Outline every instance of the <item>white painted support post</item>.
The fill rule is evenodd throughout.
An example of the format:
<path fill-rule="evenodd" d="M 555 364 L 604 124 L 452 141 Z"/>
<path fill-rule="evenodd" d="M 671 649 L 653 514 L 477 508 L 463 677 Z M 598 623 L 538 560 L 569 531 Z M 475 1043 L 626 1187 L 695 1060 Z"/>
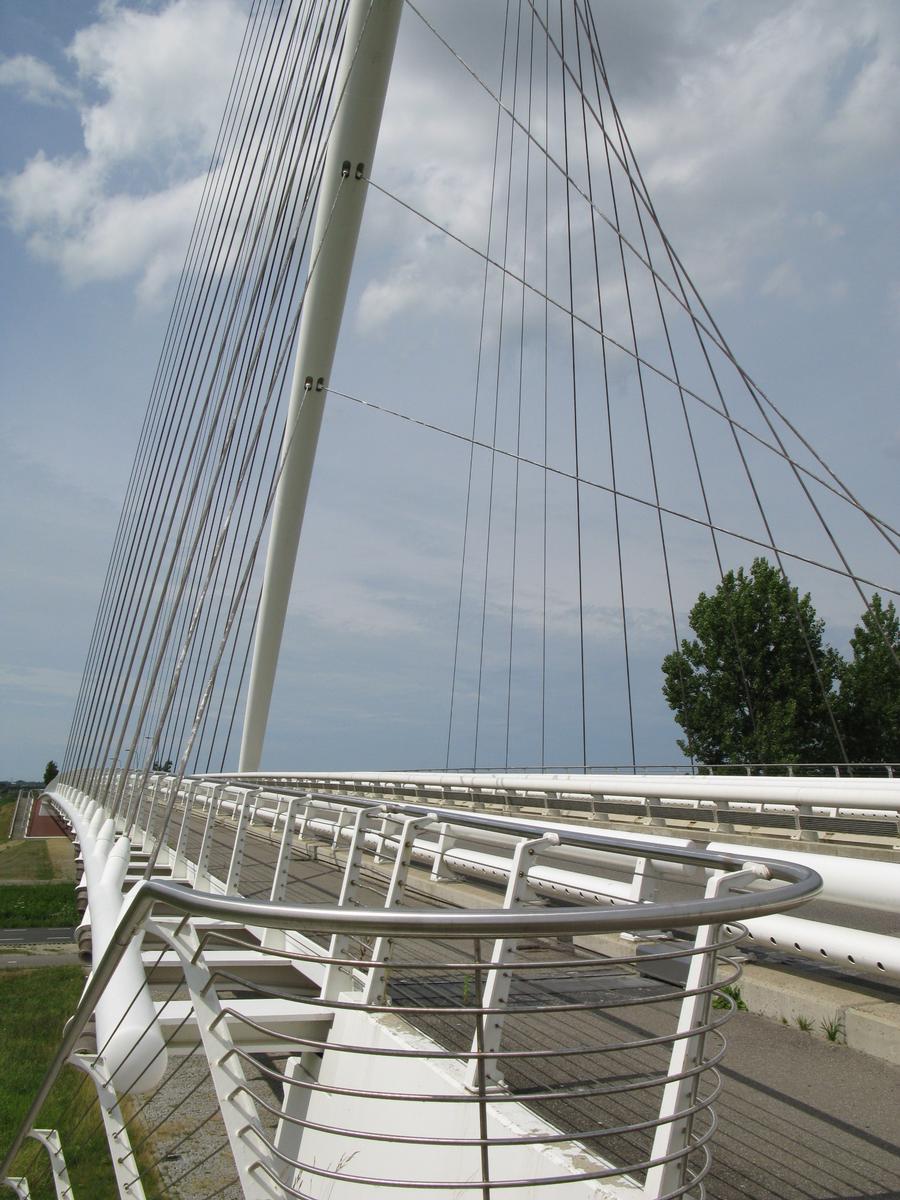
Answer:
<path fill-rule="evenodd" d="M 221 785 L 210 798 L 202 837 L 194 872 L 194 886 L 209 886 L 210 879 L 208 867 L 212 844 L 212 838 L 218 812 L 218 799 L 222 789 Z"/>
<path fill-rule="evenodd" d="M 255 824 L 258 809 L 261 796 L 262 796 L 262 789 L 258 788 L 255 793 L 249 819 L 250 826 L 251 825 Z"/>
<path fill-rule="evenodd" d="M 798 803 L 797 819 L 798 839 L 804 842 L 816 842 L 820 840 L 819 832 L 810 828 L 803 828 L 801 822 L 801 817 L 811 818 L 812 814 L 812 803 Z"/>
<path fill-rule="evenodd" d="M 714 814 L 714 823 L 716 830 L 720 832 L 733 834 L 735 830 L 732 814 L 729 802 L 727 801 L 715 802 Z M 724 820 L 722 817 L 723 811 L 726 815 Z"/>
<path fill-rule="evenodd" d="M 343 830 L 346 826 L 351 823 L 351 811 L 343 807 L 338 807 L 337 818 L 335 823 L 332 841 L 332 849 L 336 851 L 339 847 Z"/>
<path fill-rule="evenodd" d="M 444 821 L 439 827 L 437 850 L 434 857 L 430 877 L 431 881 L 438 882 L 448 881 L 456 878 L 452 871 L 448 872 L 444 869 L 444 864 L 447 853 L 456 845 L 456 839 L 450 833 L 450 825 Z"/>
<path fill-rule="evenodd" d="M 196 784 L 192 782 L 187 785 L 185 790 L 183 815 L 174 852 L 171 871 L 173 880 L 178 878 L 183 869 L 184 853 L 187 837 L 189 832 Z M 187 872 L 183 871 L 183 877 L 187 878 Z"/>
<path fill-rule="evenodd" d="M 28 1183 L 26 1177 L 14 1177 L 8 1176 L 3 1182 L 11 1188 L 19 1200 L 30 1200 L 31 1195 Z"/>
<path fill-rule="evenodd" d="M 325 160 L 310 259 L 311 276 L 301 318 L 292 386 L 282 451 L 284 465 L 277 487 L 245 714 L 239 771 L 256 771 L 259 766 L 291 584 L 324 405 L 352 267 L 377 138 L 403 4 L 401 0 L 350 0 L 344 44 L 336 81 L 337 108 Z"/>
<path fill-rule="evenodd" d="M 657 897 L 661 880 L 659 873 L 653 866 L 652 861 L 645 857 L 635 858 L 633 874 L 628 896 L 628 900 L 634 903 L 653 902 Z M 621 932 L 620 940 L 636 943 L 672 939 L 672 931 L 654 930 L 645 930 L 638 933 Z"/>
<path fill-rule="evenodd" d="M 376 846 L 373 858 L 373 864 L 380 864 L 385 858 L 385 846 L 387 839 L 392 818 L 386 813 L 382 818 L 379 831 L 376 838 Z"/>
<path fill-rule="evenodd" d="M 168 942 L 179 956 L 209 1070 L 209 1076 L 215 1088 L 221 1117 L 228 1137 L 230 1149 L 245 1200 L 273 1200 L 284 1195 L 277 1183 L 279 1162 L 257 1137 L 252 1144 L 247 1135 L 262 1126 L 253 1096 L 248 1086 L 240 1057 L 236 1054 L 212 976 L 204 963 L 196 930 L 188 924 L 169 932 L 149 921 L 147 928 Z M 260 1164 L 265 1164 L 266 1170 L 260 1170 Z"/>
<path fill-rule="evenodd" d="M 300 823 L 298 832 L 300 840 L 304 840 L 306 836 L 306 831 L 310 813 L 311 803 L 306 803 L 300 818 Z"/>
<path fill-rule="evenodd" d="M 356 813 L 350 847 L 347 856 L 338 907 L 357 907 L 361 871 L 369 823 L 381 815 L 382 806 L 377 805 L 371 808 L 360 808 Z M 353 968 L 341 966 L 331 961 L 326 968 L 321 993 L 322 999 L 333 1000 L 353 983 Z M 329 959 L 343 959 L 350 956 L 351 938 L 345 934 L 333 934 L 330 941 Z"/>
<path fill-rule="evenodd" d="M 701 1031 L 692 1036 L 680 1037 L 673 1043 L 668 1072 L 670 1080 L 663 1090 L 657 1126 L 650 1158 L 656 1159 L 679 1153 L 678 1157 L 648 1169 L 642 1200 L 654 1200 L 676 1192 L 688 1182 L 687 1171 L 688 1148 L 693 1122 L 692 1115 L 679 1116 L 695 1104 L 706 1034 Z M 707 1024 L 711 1001 L 709 991 L 696 991 L 708 986 L 715 979 L 716 953 L 711 947 L 717 941 L 720 925 L 698 926 L 694 947 L 696 952 L 691 958 L 685 989 L 687 993 L 681 1005 L 676 1034 L 687 1034 Z M 762 864 L 747 864 L 744 870 L 731 874 L 718 874 L 709 880 L 705 892 L 706 899 L 714 899 L 769 877 L 768 869 Z"/>
<path fill-rule="evenodd" d="M 55 1192 L 58 1200 L 73 1200 L 73 1194 L 67 1168 L 57 1129 L 39 1129 L 35 1128 L 30 1131 L 28 1136 L 39 1142 L 44 1148 L 48 1154 Z"/>
<path fill-rule="evenodd" d="M 243 794 L 238 814 L 234 842 L 226 880 L 225 891 L 227 895 L 235 894 L 239 884 L 247 830 L 247 818 L 248 814 L 247 803 L 249 793 L 247 789 L 243 789 Z"/>
<path fill-rule="evenodd" d="M 87 1055 L 75 1054 L 69 1061 L 90 1076 L 95 1086 L 113 1168 L 120 1196 L 127 1196 L 131 1200 L 146 1200 L 140 1176 L 134 1164 L 135 1160 L 115 1089 L 105 1079 L 104 1071 L 96 1065 L 102 1063 L 102 1059 L 91 1060 Z"/>
<path fill-rule="evenodd" d="M 518 939 L 506 938 L 495 941 L 490 963 L 481 967 L 487 978 L 480 997 L 475 996 L 475 1003 L 486 1009 L 502 1008 L 508 1002 L 513 972 L 504 968 L 515 956 Z M 560 846 L 559 834 L 549 833 L 540 838 L 518 842 L 514 852 L 503 907 L 504 911 L 520 907 L 528 897 L 528 871 L 536 853 Z M 493 1012 L 484 1018 L 483 1049 L 488 1053 L 500 1051 L 504 1019 L 500 1013 Z M 503 1086 L 503 1076 L 495 1058 L 486 1057 L 484 1061 L 484 1079 L 494 1086 Z M 471 1091 L 478 1088 L 478 1059 L 470 1058 L 466 1066 L 465 1084 Z M 473 1041 L 471 1051 L 474 1056 L 479 1049 L 477 1036 Z"/>
<path fill-rule="evenodd" d="M 304 1130 L 300 1123 L 306 1118 L 311 1094 L 309 1087 L 304 1084 L 316 1081 L 321 1060 L 314 1052 L 308 1051 L 302 1055 L 288 1057 L 282 1073 L 290 1082 L 285 1082 L 280 1116 L 277 1124 L 274 1144 L 277 1151 L 287 1159 L 297 1161 L 300 1157 L 301 1143 Z M 279 1158 L 281 1177 L 288 1186 L 294 1186 L 297 1169 L 289 1162 L 283 1163 Z"/>
<path fill-rule="evenodd" d="M 164 777 L 158 774 L 154 778 L 151 794 L 149 798 L 146 823 L 141 832 L 141 851 L 151 849 L 153 844 L 151 832 L 151 827 L 153 816 L 162 785 L 164 781 Z"/>
<path fill-rule="evenodd" d="M 424 817 L 409 817 L 403 820 L 398 836 L 395 858 L 384 907 L 388 909 L 402 906 L 403 899 L 412 858 L 411 852 L 416 833 L 424 827 L 435 822 L 436 816 L 431 814 Z M 371 955 L 371 965 L 363 995 L 363 1004 L 387 1004 L 386 986 L 387 970 L 391 963 L 393 942 L 391 938 L 379 936 L 374 943 Z"/>
<path fill-rule="evenodd" d="M 289 874 L 291 845 L 292 845 L 297 809 L 300 801 L 300 797 L 291 797 L 287 804 L 279 852 L 273 877 L 273 881 L 269 900 L 274 903 L 280 903 L 284 900 Z"/>

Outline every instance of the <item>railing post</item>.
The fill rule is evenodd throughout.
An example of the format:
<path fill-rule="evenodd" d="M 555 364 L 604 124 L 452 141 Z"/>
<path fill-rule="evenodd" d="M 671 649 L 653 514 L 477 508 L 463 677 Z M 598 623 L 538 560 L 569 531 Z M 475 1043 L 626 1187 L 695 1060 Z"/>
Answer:
<path fill-rule="evenodd" d="M 217 994 L 213 977 L 203 960 L 196 931 L 189 923 L 169 932 L 148 922 L 148 929 L 154 930 L 172 946 L 180 960 L 205 1055 L 241 1188 L 246 1200 L 272 1200 L 283 1193 L 272 1180 L 279 1178 L 279 1161 L 263 1147 L 262 1139 L 247 1137 L 260 1127 L 259 1115 L 239 1057 L 235 1052 L 227 1021 Z"/>
<path fill-rule="evenodd" d="M 369 822 L 382 813 L 382 805 L 377 805 L 370 808 L 360 808 L 356 813 L 350 847 L 347 856 L 338 907 L 357 907 L 360 884 L 360 875 L 365 848 Z M 322 986 L 321 997 L 326 1000 L 336 999 L 341 990 L 349 986 L 353 978 L 353 968 L 344 967 L 333 961 L 327 965 Z M 343 959 L 348 957 L 351 939 L 347 934 L 333 934 L 330 941 L 329 959 Z"/>
<path fill-rule="evenodd" d="M 288 800 L 278 857 L 275 868 L 269 900 L 274 903 L 280 903 L 284 900 L 289 874 L 291 845 L 293 838 L 297 807 L 301 798 L 294 796 Z"/>
<path fill-rule="evenodd" d="M 192 782 L 187 784 L 185 791 L 183 816 L 172 860 L 171 874 L 174 880 L 182 869 L 184 857 L 184 851 L 192 814 L 194 795 L 197 784 Z"/>
<path fill-rule="evenodd" d="M 218 799 L 224 789 L 223 785 L 217 785 L 209 799 L 209 804 L 194 873 L 194 883 L 196 887 L 202 880 L 208 887 L 210 880 L 208 865 L 212 843 L 212 838 L 219 807 Z"/>
<path fill-rule="evenodd" d="M 417 832 L 436 819 L 433 813 L 423 817 L 408 817 L 403 820 L 399 831 L 395 857 L 390 881 L 385 900 L 384 908 L 388 909 L 401 906 L 411 863 L 411 849 Z M 374 943 L 371 954 L 371 963 L 363 996 L 363 1004 L 387 1004 L 386 986 L 387 972 L 392 956 L 393 939 L 379 936 Z M 384 839 L 384 822 L 382 828 L 382 848 Z"/>
<path fill-rule="evenodd" d="M 685 987 L 687 994 L 682 1002 L 668 1070 L 669 1081 L 663 1091 L 651 1156 L 653 1160 L 675 1155 L 671 1160 L 651 1167 L 647 1172 L 642 1200 L 656 1200 L 664 1195 L 675 1194 L 687 1183 L 687 1161 L 689 1156 L 693 1117 L 689 1112 L 696 1100 L 711 1001 L 709 986 L 715 981 L 716 945 L 720 925 L 698 926 Z M 744 870 L 731 874 L 718 874 L 709 880 L 705 892 L 706 899 L 715 899 L 770 876 L 764 864 L 748 864 Z"/>
<path fill-rule="evenodd" d="M 38 1141 L 44 1148 L 48 1155 L 57 1200 L 73 1200 L 73 1193 L 69 1179 L 67 1167 L 57 1129 L 35 1129 L 30 1130 L 29 1136 Z"/>
<path fill-rule="evenodd" d="M 225 886 L 225 892 L 230 895 L 236 892 L 239 884 L 247 829 L 247 803 L 249 792 L 244 788 L 238 815 L 234 841 Z"/>
<path fill-rule="evenodd" d="M 450 825 L 444 821 L 439 827 L 437 850 L 434 856 L 430 879 L 435 882 L 449 881 L 455 878 L 452 872 L 448 873 L 444 870 L 444 863 L 446 855 L 456 845 L 456 840 L 450 833 Z"/>
<path fill-rule="evenodd" d="M 503 968 L 515 957 L 518 938 L 503 938 L 495 941 L 490 963 L 482 966 L 487 979 L 481 996 L 476 996 L 475 1001 L 484 1010 L 500 1009 L 507 1004 L 512 982 L 512 971 Z M 560 839 L 557 833 L 549 833 L 540 838 L 518 842 L 513 856 L 503 907 L 505 912 L 520 906 L 528 896 L 528 868 L 536 853 L 559 846 Z M 504 1021 L 500 1012 L 488 1012 L 486 1016 L 483 1035 L 483 1049 L 485 1053 L 499 1052 Z M 495 1086 L 502 1086 L 503 1076 L 495 1058 L 486 1057 L 483 1061 L 483 1078 Z M 477 1058 L 470 1058 L 466 1067 L 465 1084 L 469 1090 L 477 1090 L 480 1071 Z M 471 1047 L 472 1054 L 478 1053 L 479 1049 L 477 1037 Z"/>
<path fill-rule="evenodd" d="M 131 1147 L 126 1124 L 122 1114 L 116 1092 L 96 1064 L 102 1063 L 102 1059 L 91 1060 L 89 1056 L 75 1053 L 69 1061 L 88 1075 L 95 1086 L 113 1168 L 120 1196 L 127 1196 L 131 1200 L 145 1200 L 145 1194 L 140 1176 L 134 1164 L 134 1155 Z"/>

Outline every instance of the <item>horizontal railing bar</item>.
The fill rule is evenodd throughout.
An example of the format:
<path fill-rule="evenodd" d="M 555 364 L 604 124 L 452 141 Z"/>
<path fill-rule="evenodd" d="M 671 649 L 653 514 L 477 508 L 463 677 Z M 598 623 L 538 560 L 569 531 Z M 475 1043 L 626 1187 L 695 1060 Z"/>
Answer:
<path fill-rule="evenodd" d="M 455 910 L 450 913 L 432 910 L 336 909 L 332 906 L 296 906 L 195 892 L 176 883 L 158 880 L 141 880 L 132 888 L 104 953 L 90 975 L 81 998 L 34 1099 L 0 1165 L 0 1177 L 5 1177 L 59 1074 L 68 1059 L 123 955 L 156 903 L 165 904 L 186 916 L 238 921 L 273 929 L 402 937 L 435 936 L 501 938 L 520 936 L 561 936 L 734 922 L 789 909 L 819 894 L 822 884 L 820 876 L 809 867 L 772 860 L 768 865 L 771 877 L 787 885 L 770 891 L 710 899 L 638 904 L 610 909 L 545 910 L 535 911 Z M 712 870 L 741 871 L 746 858 L 680 848 L 668 852 L 652 844 L 574 832 L 565 840 L 588 847 L 615 849 L 631 857 L 644 856 L 675 859 Z M 532 833 L 533 822 L 513 822 L 524 833 Z M 428 816 L 435 809 L 405 805 Z M 499 823 L 497 828 L 509 833 L 510 823 Z"/>
<path fill-rule="evenodd" d="M 852 793 L 859 792 L 865 806 L 894 809 L 900 808 L 900 780 L 866 778 L 814 780 L 794 777 L 686 776 L 625 776 L 571 775 L 557 776 L 504 773 L 499 774 L 424 772 L 270 772 L 205 774 L 190 777 L 191 781 L 263 786 L 268 782 L 356 784 L 378 786 L 435 787 L 480 792 L 564 792 L 572 794 L 649 797 L 663 799 L 696 799 L 698 792 L 715 791 L 723 801 L 746 801 L 749 792 L 767 794 L 771 803 L 834 806 L 822 799 L 822 791 L 840 793 L 848 798 L 838 807 L 860 807 Z"/>

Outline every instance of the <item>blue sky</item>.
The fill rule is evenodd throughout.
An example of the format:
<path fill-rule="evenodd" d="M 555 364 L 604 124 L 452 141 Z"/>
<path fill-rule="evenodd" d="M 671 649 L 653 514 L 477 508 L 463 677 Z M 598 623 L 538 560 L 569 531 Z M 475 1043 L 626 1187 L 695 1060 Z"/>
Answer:
<path fill-rule="evenodd" d="M 31 777 L 62 750 L 115 525 L 172 294 L 246 15 L 240 0 L 177 0 L 173 3 L 45 3 L 0 9 L 0 115 L 5 133 L 0 170 L 2 294 L 2 432 L 6 470 L 0 682 L 0 777 Z M 890 521 L 898 516 L 900 247 L 900 11 L 892 0 L 674 4 L 611 0 L 594 6 L 616 97 L 664 225 L 742 363 L 867 505 Z M 467 457 L 463 447 L 332 398 L 327 414 L 265 757 L 271 765 L 443 764 Z M 372 196 L 333 382 L 336 388 L 463 430 L 470 417 L 478 264 Z M 465 236 L 483 237 L 490 106 L 407 10 L 374 176 Z M 640 551 L 648 532 L 636 517 L 630 529 L 635 671 L 641 694 L 639 760 L 675 761 L 674 735 L 659 693 L 658 662 L 668 648 L 658 569 Z M 609 574 L 602 553 L 588 573 L 593 584 L 590 692 L 593 761 L 626 761 L 615 630 L 605 640 Z M 557 664 L 550 696 L 553 759 L 572 759 L 571 557 L 562 546 L 554 576 Z M 422 6 L 485 79 L 496 77 L 499 5 Z M 851 590 L 800 572 L 836 645 L 844 646 L 861 605 Z M 517 663 L 515 762 L 535 761 L 534 658 L 524 651 Z M 503 657 L 488 655 L 484 704 L 486 753 L 501 753 Z M 896 566 L 850 524 L 840 530 L 857 570 L 897 587 Z M 698 590 L 713 584 L 689 538 L 682 546 L 677 602 L 681 618 Z M 785 538 L 819 549 L 817 537 L 773 477 L 773 497 Z M 473 659 L 468 653 L 454 754 L 467 761 Z M 665 465 L 676 492 L 681 461 L 673 449 Z M 499 598 L 488 613 L 504 640 Z"/>

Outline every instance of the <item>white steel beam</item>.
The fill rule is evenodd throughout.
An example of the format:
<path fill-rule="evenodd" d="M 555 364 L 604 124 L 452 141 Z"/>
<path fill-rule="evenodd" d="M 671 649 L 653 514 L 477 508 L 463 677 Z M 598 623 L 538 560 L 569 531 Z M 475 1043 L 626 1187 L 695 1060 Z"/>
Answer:
<path fill-rule="evenodd" d="M 324 407 L 325 392 L 333 362 L 367 190 L 365 178 L 371 168 L 403 3 L 397 0 L 350 0 L 346 36 L 337 78 L 338 105 L 326 155 L 311 255 L 311 275 L 301 318 L 292 387 L 282 450 L 282 471 L 277 486 L 245 716 L 239 769 L 256 770 L 259 766 L 302 523 Z"/>

